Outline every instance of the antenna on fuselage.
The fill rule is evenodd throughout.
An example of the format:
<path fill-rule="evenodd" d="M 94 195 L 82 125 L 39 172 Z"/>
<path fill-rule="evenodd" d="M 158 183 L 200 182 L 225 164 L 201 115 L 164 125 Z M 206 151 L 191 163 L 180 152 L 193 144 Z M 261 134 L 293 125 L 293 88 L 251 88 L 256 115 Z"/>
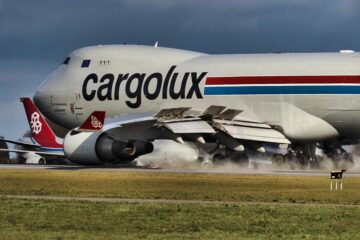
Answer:
<path fill-rule="evenodd" d="M 154 46 L 156 49 L 158 46 L 158 42 L 157 40 Z"/>

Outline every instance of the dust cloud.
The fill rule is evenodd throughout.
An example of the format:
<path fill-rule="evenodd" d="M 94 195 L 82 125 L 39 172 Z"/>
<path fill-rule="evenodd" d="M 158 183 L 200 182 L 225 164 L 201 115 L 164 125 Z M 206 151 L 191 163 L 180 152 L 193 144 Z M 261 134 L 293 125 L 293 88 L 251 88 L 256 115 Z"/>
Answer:
<path fill-rule="evenodd" d="M 214 165 L 211 160 L 211 155 L 210 155 L 199 149 L 193 144 L 189 143 L 181 144 L 173 141 L 165 140 L 156 140 L 154 143 L 154 150 L 151 154 L 143 155 L 136 159 L 134 163 L 139 167 L 170 169 L 196 170 L 219 171 L 245 171 L 251 168 L 255 169 L 252 158 L 249 160 L 249 164 L 242 165 L 232 162 L 228 159 L 223 159 Z M 271 169 L 271 162 L 267 161 L 265 164 L 261 164 L 261 166 L 270 164 Z M 257 162 L 257 168 L 260 166 Z"/>
<path fill-rule="evenodd" d="M 156 140 L 153 142 L 154 146 L 154 151 L 149 154 L 143 155 L 136 159 L 135 162 L 136 166 L 145 167 L 175 168 L 195 168 L 201 165 L 198 160 L 199 151 L 193 146 L 187 143 L 181 144 L 174 141 L 168 140 Z"/>
<path fill-rule="evenodd" d="M 154 149 L 153 153 L 141 156 L 134 161 L 135 165 L 140 167 L 151 168 L 173 169 L 194 170 L 221 171 L 247 171 L 251 169 L 252 171 L 275 170 L 331 170 L 335 169 L 360 170 L 360 151 L 355 151 L 353 147 L 348 150 L 355 153 L 353 158 L 354 164 L 344 161 L 338 161 L 334 165 L 334 161 L 326 157 L 318 164 L 310 164 L 305 166 L 299 163 L 293 162 L 289 162 L 273 163 L 270 156 L 249 155 L 249 164 L 243 165 L 233 162 L 228 159 L 224 159 L 214 165 L 211 161 L 211 156 L 200 150 L 194 144 L 188 143 L 182 144 L 168 140 L 156 140 L 154 143 Z"/>

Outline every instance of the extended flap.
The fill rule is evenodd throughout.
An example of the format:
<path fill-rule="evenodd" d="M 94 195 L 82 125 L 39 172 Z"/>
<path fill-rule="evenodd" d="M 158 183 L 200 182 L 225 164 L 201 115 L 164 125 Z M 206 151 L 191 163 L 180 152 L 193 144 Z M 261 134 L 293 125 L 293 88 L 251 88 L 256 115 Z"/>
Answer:
<path fill-rule="evenodd" d="M 281 133 L 277 131 L 272 129 L 262 128 L 257 128 L 241 126 L 231 125 L 223 125 L 222 127 L 233 137 L 238 139 L 249 140 L 265 142 L 269 142 L 283 144 L 290 144 L 290 141 Z"/>
<path fill-rule="evenodd" d="M 200 120 L 196 120 L 198 121 L 186 121 L 170 122 L 166 122 L 165 125 L 171 130 L 175 133 L 180 134 L 202 133 L 215 133 L 215 131 L 207 122 Z"/>
<path fill-rule="evenodd" d="M 232 121 L 217 119 L 213 119 L 214 122 L 222 124 L 235 125 L 240 126 L 244 126 L 258 128 L 266 128 L 270 129 L 271 127 L 270 125 L 262 123 L 251 122 L 239 121 Z"/>

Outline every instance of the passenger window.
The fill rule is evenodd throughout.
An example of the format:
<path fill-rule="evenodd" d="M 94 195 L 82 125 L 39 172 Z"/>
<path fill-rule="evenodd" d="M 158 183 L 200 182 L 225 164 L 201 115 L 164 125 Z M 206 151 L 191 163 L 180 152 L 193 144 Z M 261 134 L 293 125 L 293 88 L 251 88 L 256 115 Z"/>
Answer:
<path fill-rule="evenodd" d="M 68 65 L 69 61 L 70 61 L 70 57 L 68 57 L 64 60 L 63 64 Z"/>
<path fill-rule="evenodd" d="M 81 67 L 84 68 L 90 67 L 89 66 L 91 61 L 89 60 L 83 60 Z"/>

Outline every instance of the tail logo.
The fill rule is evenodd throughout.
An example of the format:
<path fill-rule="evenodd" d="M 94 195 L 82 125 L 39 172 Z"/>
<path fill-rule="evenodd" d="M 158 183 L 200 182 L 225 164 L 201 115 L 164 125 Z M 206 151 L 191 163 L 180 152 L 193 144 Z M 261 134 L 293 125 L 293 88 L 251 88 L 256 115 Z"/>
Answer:
<path fill-rule="evenodd" d="M 103 128 L 102 127 L 102 123 L 94 116 L 91 116 L 91 124 L 94 128 L 99 129 Z"/>
<path fill-rule="evenodd" d="M 42 123 L 40 121 L 40 117 L 39 113 L 35 112 L 31 115 L 31 118 L 30 125 L 33 133 L 38 134 L 41 132 L 42 128 Z"/>

